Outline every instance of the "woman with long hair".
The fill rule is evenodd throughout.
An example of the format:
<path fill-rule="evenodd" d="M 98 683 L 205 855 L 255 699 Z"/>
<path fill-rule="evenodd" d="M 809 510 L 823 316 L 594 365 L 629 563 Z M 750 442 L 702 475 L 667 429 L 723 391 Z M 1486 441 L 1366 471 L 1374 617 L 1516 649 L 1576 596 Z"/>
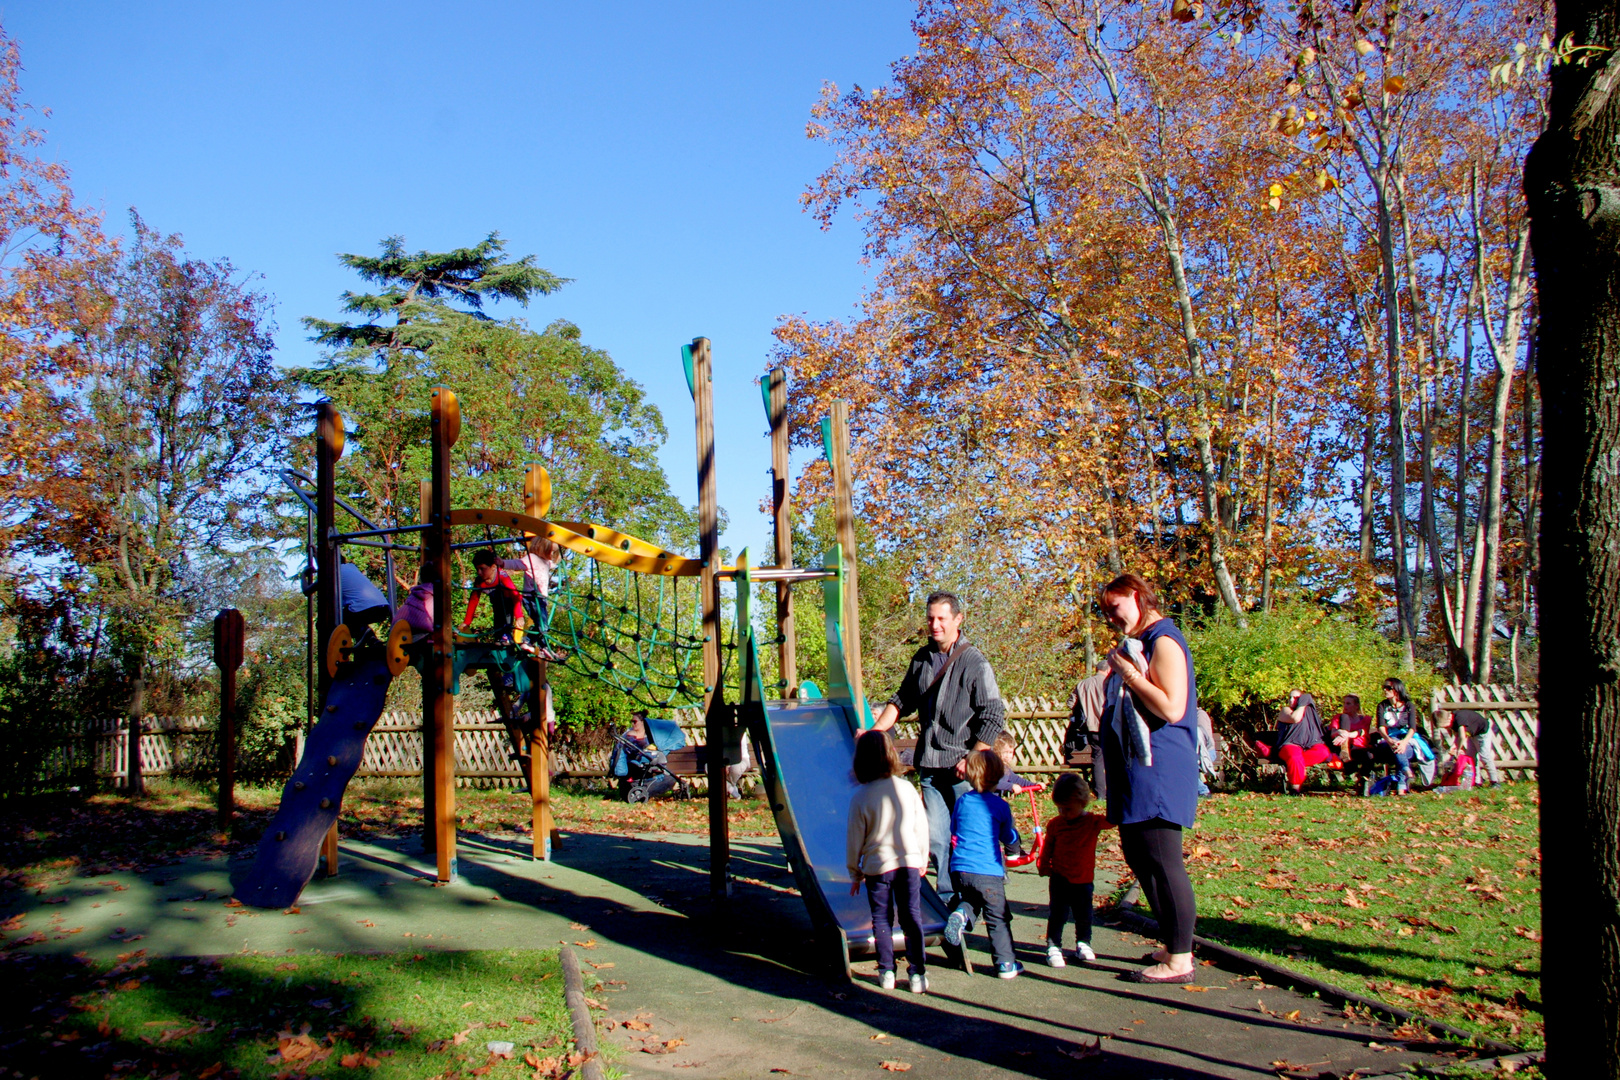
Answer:
<path fill-rule="evenodd" d="M 1135 574 L 1121 574 L 1101 590 L 1100 604 L 1110 623 L 1125 636 L 1107 656 L 1109 668 L 1101 726 L 1103 759 L 1107 777 L 1107 819 L 1119 828 L 1124 855 L 1159 923 L 1163 948 L 1151 954 L 1152 966 L 1125 974 L 1128 981 L 1151 983 L 1191 983 L 1195 980 L 1192 948 L 1196 898 L 1183 860 L 1182 831 L 1194 824 L 1198 788 L 1196 679 L 1189 648 L 1177 626 L 1160 612 L 1157 595 L 1148 583 Z"/>

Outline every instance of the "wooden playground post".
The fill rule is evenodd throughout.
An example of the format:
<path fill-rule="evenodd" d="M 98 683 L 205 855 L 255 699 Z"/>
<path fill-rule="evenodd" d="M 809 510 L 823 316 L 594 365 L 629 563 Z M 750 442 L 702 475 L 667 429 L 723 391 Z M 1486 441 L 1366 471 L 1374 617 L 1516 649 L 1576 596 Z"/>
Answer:
<path fill-rule="evenodd" d="M 317 651 L 317 703 L 325 702 L 332 680 L 323 657 L 328 643 L 342 621 L 340 577 L 340 550 L 335 538 L 335 467 L 344 450 L 345 436 L 341 414 L 329 401 L 317 404 L 316 427 L 316 561 L 318 586 L 316 607 Z M 335 819 L 321 846 L 328 877 L 338 872 L 337 825 Z"/>
<path fill-rule="evenodd" d="M 225 609 L 220 611 L 213 622 L 213 660 L 220 670 L 220 711 L 218 735 L 218 816 L 221 829 L 229 829 L 234 813 L 234 779 L 236 752 L 237 671 L 243 660 L 244 621 L 239 609 Z"/>
<path fill-rule="evenodd" d="M 774 542 L 776 567 L 785 569 L 793 566 L 792 541 L 788 488 L 790 468 L 785 369 L 777 366 L 768 375 L 768 409 L 772 453 Z M 778 633 L 779 676 L 782 684 L 782 698 L 797 697 L 796 637 L 792 584 L 783 580 L 776 583 L 776 617 Z"/>
<path fill-rule="evenodd" d="M 833 401 L 831 415 L 831 440 L 836 526 L 839 543 L 843 552 L 844 646 L 851 694 L 857 713 L 857 722 L 863 725 L 870 719 L 864 692 L 858 598 L 858 567 L 855 524 L 853 509 L 853 483 L 848 422 L 848 401 Z"/>
<path fill-rule="evenodd" d="M 432 763 L 434 751 L 433 669 L 430 665 L 424 668 L 422 679 L 421 737 L 422 753 L 423 818 L 422 849 L 425 854 L 435 852 L 435 831 L 433 823 L 436 819 Z M 420 533 L 421 543 L 419 562 L 423 581 L 435 581 L 436 564 L 429 543 L 430 531 Z M 431 524 L 433 511 L 432 493 L 433 487 L 431 479 L 422 479 L 419 485 L 419 509 L 418 524 Z M 441 590 L 435 585 L 435 595 Z"/>
<path fill-rule="evenodd" d="M 550 796 L 549 737 L 547 722 L 551 711 L 547 661 L 542 658 L 535 661 L 536 675 L 531 691 L 529 745 L 529 783 L 532 799 L 532 858 L 539 860 L 549 859 L 552 847 L 558 838 L 553 818 Z M 541 519 L 549 512 L 549 481 L 543 466 L 532 462 L 526 466 L 524 490 L 524 514 Z"/>
<path fill-rule="evenodd" d="M 453 617 L 450 612 L 452 560 L 450 461 L 450 451 L 459 436 L 460 414 L 456 396 L 444 386 L 432 390 L 431 435 L 432 503 L 428 529 L 424 534 L 435 581 L 433 648 L 424 683 L 425 705 L 430 705 L 433 729 L 429 767 L 433 794 L 433 816 L 427 823 L 432 833 L 438 881 L 446 884 L 457 877 L 456 848 L 454 730 L 454 654 Z"/>
<path fill-rule="evenodd" d="M 694 399 L 698 475 L 702 621 L 706 759 L 708 787 L 711 897 L 723 898 L 729 895 L 729 833 L 727 816 L 725 700 L 721 678 L 722 662 L 721 645 L 718 516 L 714 440 L 711 345 L 709 339 L 698 336 L 689 347 L 691 387 Z"/>

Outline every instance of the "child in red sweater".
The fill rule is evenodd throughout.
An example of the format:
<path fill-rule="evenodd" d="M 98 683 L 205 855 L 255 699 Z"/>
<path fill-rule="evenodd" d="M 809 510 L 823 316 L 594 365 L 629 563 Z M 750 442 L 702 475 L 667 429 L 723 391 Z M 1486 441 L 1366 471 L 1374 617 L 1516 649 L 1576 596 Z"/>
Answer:
<path fill-rule="evenodd" d="M 1075 959 L 1081 963 L 1096 960 L 1090 944 L 1091 939 L 1096 845 L 1101 831 L 1113 827 L 1102 814 L 1088 812 L 1094 797 L 1085 780 L 1078 773 L 1063 773 L 1055 782 L 1052 798 L 1060 813 L 1047 824 L 1045 841 L 1037 862 L 1038 873 L 1049 878 L 1049 915 L 1047 929 L 1047 961 L 1051 967 L 1065 967 L 1061 941 L 1065 924 L 1072 912 L 1076 935 Z"/>

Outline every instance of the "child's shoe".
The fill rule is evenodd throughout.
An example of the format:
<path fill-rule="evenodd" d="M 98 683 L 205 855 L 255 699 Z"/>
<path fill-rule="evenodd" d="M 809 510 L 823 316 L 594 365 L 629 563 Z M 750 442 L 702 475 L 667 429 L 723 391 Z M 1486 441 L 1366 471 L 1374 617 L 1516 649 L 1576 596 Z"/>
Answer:
<path fill-rule="evenodd" d="M 1088 942 L 1077 942 L 1074 952 L 1077 962 L 1086 963 L 1095 961 L 1096 957 L 1094 951 Z"/>
<path fill-rule="evenodd" d="M 880 988 L 883 990 L 894 990 L 896 983 L 896 974 L 894 970 L 883 970 L 879 972 L 880 978 Z"/>
<path fill-rule="evenodd" d="M 909 977 L 909 989 L 911 993 L 916 994 L 926 993 L 928 989 L 928 983 L 926 974 L 920 973 L 912 973 Z"/>
<path fill-rule="evenodd" d="M 943 933 L 946 942 L 955 947 L 959 947 L 962 942 L 965 929 L 968 923 L 968 916 L 962 908 L 958 907 L 950 912 L 946 921 Z"/>
<path fill-rule="evenodd" d="M 1066 963 L 1061 946 L 1053 943 L 1048 943 L 1046 950 L 1046 955 L 1048 966 L 1055 968 L 1062 968 L 1066 966 Z"/>
<path fill-rule="evenodd" d="M 1002 979 L 1011 979 L 1015 978 L 1022 973 L 1024 969 L 1022 964 L 1016 961 L 1000 963 L 996 965 L 998 977 Z"/>

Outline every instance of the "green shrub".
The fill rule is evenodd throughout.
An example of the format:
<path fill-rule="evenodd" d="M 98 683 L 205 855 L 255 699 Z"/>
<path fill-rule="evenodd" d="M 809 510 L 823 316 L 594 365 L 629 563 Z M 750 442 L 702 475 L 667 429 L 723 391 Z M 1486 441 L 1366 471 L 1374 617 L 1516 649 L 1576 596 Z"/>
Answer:
<path fill-rule="evenodd" d="M 1251 613 L 1246 631 L 1223 619 L 1185 632 L 1195 661 L 1199 702 L 1228 736 L 1244 727 L 1267 727 L 1290 690 L 1299 689 L 1312 693 L 1325 717 L 1338 713 L 1340 696 L 1352 693 L 1360 696 L 1363 711 L 1371 713 L 1382 698 L 1382 680 L 1393 675 L 1404 680 L 1421 717 L 1425 714 L 1429 693 L 1442 679 L 1432 672 L 1402 670 L 1401 647 L 1366 622 L 1304 606 L 1287 606 L 1268 613 Z"/>

